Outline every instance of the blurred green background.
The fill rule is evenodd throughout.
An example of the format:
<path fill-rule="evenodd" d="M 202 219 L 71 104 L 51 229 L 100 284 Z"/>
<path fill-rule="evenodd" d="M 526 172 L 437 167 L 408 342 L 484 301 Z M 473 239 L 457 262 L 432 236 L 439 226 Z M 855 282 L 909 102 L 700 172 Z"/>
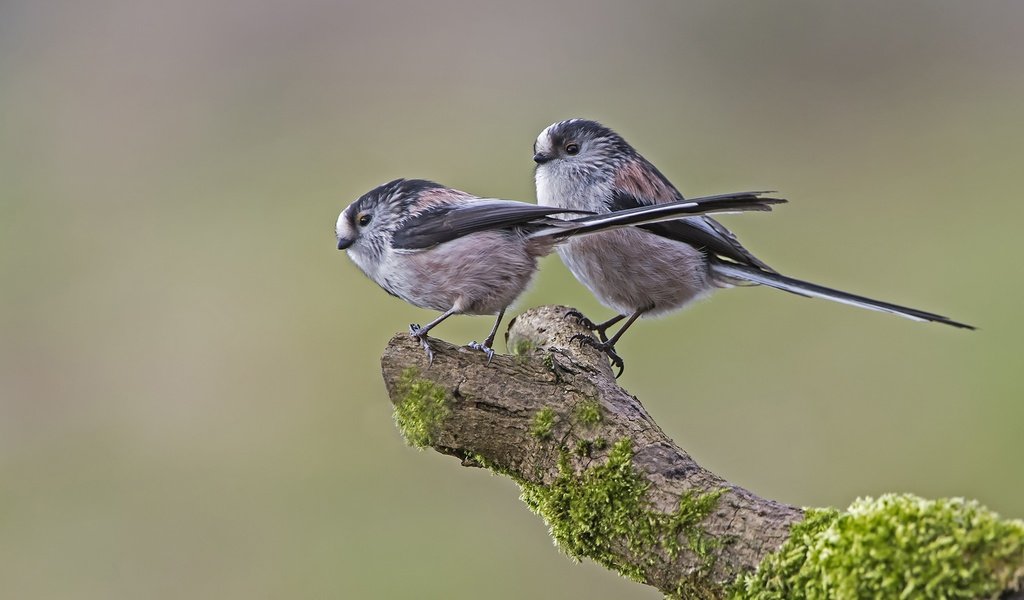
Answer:
<path fill-rule="evenodd" d="M 704 465 L 761 495 L 800 505 L 845 507 L 854 497 L 891 491 L 976 498 L 1008 517 L 1024 517 L 1022 258 L 1024 138 L 1024 2 L 897 2 L 455 2 L 137 2 L 0 2 L 0 579 L 3 598 L 658 598 L 656 592 L 560 555 L 511 482 L 402 445 L 381 383 L 378 356 L 392 333 L 434 316 L 384 294 L 333 247 L 336 213 L 366 190 L 398 176 L 426 177 L 473 193 L 533 201 L 531 143 L 546 124 L 576 115 L 597 119 L 622 132 L 689 196 L 748 189 L 777 189 L 792 202 L 772 214 L 725 217 L 752 250 L 788 274 L 954 316 L 982 327 L 973 334 L 760 289 L 728 290 L 681 314 L 639 324 L 619 347 L 629 366 L 622 383 Z M 610 315 L 551 257 L 519 308 L 554 302 L 576 305 L 597 319 Z M 459 344 L 483 337 L 491 320 L 466 317 L 448 321 L 436 334 Z"/>

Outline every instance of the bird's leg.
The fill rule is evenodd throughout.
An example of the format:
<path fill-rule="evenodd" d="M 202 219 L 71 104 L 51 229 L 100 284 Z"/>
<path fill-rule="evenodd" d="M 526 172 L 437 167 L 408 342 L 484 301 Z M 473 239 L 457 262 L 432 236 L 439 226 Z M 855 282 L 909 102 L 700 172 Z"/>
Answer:
<path fill-rule="evenodd" d="M 449 317 L 457 313 L 457 309 L 453 307 L 426 325 L 421 327 L 419 324 L 410 324 L 409 328 L 411 336 L 419 340 L 428 357 L 428 367 L 432 365 L 433 357 L 433 352 L 431 347 L 427 338 L 427 333 L 434 327 Z"/>
<path fill-rule="evenodd" d="M 626 318 L 625 315 L 618 315 L 602 323 L 596 324 L 577 310 L 572 309 L 567 312 L 565 316 L 576 318 L 579 324 L 592 331 L 596 332 L 602 342 L 606 342 L 608 338 L 606 333 L 609 328 L 623 319 Z"/>
<path fill-rule="evenodd" d="M 505 308 L 502 308 L 498 315 L 490 332 L 482 345 L 474 341 L 467 345 L 469 348 L 483 351 L 487 357 L 487 364 L 489 365 L 493 357 L 494 353 L 492 346 L 500 324 L 503 318 L 505 312 Z"/>
<path fill-rule="evenodd" d="M 650 310 L 652 307 L 644 307 L 634 312 L 628 319 L 624 325 L 609 339 L 604 339 L 600 342 L 595 341 L 593 337 L 588 335 L 580 334 L 575 335 L 570 341 L 579 340 L 580 343 L 589 345 L 605 353 L 609 358 L 613 366 L 618 367 L 619 371 L 615 378 L 620 377 L 624 371 L 624 362 L 620 356 L 616 353 L 614 347 L 626 330 L 644 313 Z M 624 318 L 622 315 L 600 325 L 607 327 Z"/>

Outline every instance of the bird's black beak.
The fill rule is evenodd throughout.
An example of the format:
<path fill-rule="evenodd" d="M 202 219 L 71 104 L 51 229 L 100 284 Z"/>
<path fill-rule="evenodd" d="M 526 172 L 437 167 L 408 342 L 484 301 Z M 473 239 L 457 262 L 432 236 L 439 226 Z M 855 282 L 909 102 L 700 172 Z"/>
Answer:
<path fill-rule="evenodd" d="M 352 238 L 339 237 L 337 246 L 338 250 L 345 250 L 351 246 L 356 239 Z"/>
<path fill-rule="evenodd" d="M 551 155 L 545 154 L 541 152 L 534 153 L 533 160 L 538 164 L 543 164 L 549 161 L 553 158 Z"/>

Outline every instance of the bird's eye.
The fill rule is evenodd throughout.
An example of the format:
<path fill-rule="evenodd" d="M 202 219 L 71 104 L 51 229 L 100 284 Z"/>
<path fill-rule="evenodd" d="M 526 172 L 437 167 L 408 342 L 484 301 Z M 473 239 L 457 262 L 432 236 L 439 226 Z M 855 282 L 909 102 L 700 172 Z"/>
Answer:
<path fill-rule="evenodd" d="M 580 148 L 578 144 L 574 143 L 568 143 L 565 147 L 566 153 L 570 155 L 575 155 L 579 153 Z"/>
<path fill-rule="evenodd" d="M 357 217 L 357 222 L 360 227 L 365 227 L 370 223 L 372 219 L 372 215 L 364 212 L 365 213 L 360 213 Z"/>

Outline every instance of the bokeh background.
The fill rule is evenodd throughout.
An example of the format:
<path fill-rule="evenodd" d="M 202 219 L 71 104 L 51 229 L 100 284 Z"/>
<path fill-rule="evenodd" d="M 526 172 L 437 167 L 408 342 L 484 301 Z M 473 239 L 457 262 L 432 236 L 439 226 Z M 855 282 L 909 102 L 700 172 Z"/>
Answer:
<path fill-rule="evenodd" d="M 333 247 L 336 213 L 368 189 L 398 176 L 424 177 L 479 194 L 533 201 L 531 143 L 545 125 L 574 115 L 598 119 L 622 132 L 689 196 L 748 189 L 779 189 L 792 203 L 772 213 L 725 218 L 759 256 L 795 276 L 951 315 L 982 327 L 974 334 L 758 289 L 729 290 L 681 314 L 637 325 L 619 348 L 629 363 L 622 384 L 641 398 L 666 431 L 708 467 L 759 494 L 798 505 L 846 507 L 855 497 L 892 491 L 977 498 L 1007 517 L 1024 517 L 1022 250 L 1024 147 L 1024 4 L 1010 1 L 691 2 L 274 2 L 98 0 L 0 3 L 0 579 L 3 598 L 658 598 L 658 594 L 587 563 L 575 565 L 559 553 L 509 481 L 402 445 L 381 382 L 377 357 L 392 333 L 433 316 L 385 295 Z M 597 319 L 610 316 L 551 258 L 520 306 L 572 303 Z M 484 336 L 489 317 L 446 322 L 437 335 L 461 343 Z"/>

